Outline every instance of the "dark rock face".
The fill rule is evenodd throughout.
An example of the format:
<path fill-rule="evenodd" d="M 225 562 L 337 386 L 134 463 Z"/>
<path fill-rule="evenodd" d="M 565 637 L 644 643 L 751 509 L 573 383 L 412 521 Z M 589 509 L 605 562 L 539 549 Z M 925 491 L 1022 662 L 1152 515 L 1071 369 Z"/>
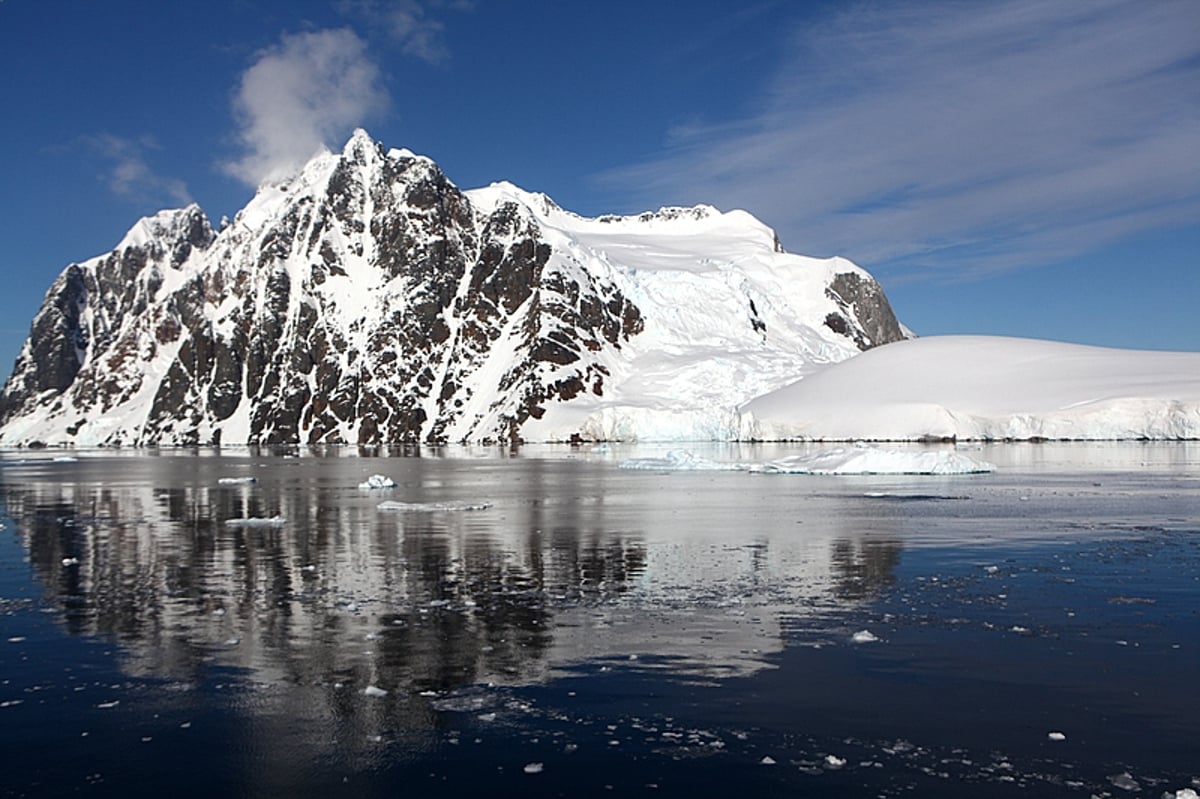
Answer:
<path fill-rule="evenodd" d="M 877 282 L 852 272 L 837 274 L 825 294 L 837 303 L 842 313 L 828 313 L 824 323 L 830 329 L 853 340 L 858 348 L 864 351 L 873 347 L 902 340 L 906 337 L 882 289 Z M 850 320 L 858 320 L 856 325 Z"/>
<path fill-rule="evenodd" d="M 137 425 L 117 424 L 102 444 L 437 442 L 454 437 L 504 441 L 518 436 L 521 424 L 551 402 L 565 401 L 585 390 L 601 392 L 606 369 L 598 358 L 603 347 L 616 347 L 642 329 L 641 313 L 613 285 L 548 269 L 551 251 L 534 218 L 513 202 L 482 216 L 431 161 L 392 152 L 357 134 L 320 179 L 285 189 L 261 228 L 235 222 L 218 236 L 197 208 L 163 213 L 142 223 L 148 234 L 100 259 L 69 267 L 51 288 L 0 401 L 0 426 L 33 409 L 48 417 L 71 417 L 70 435 L 122 405 L 144 407 Z M 479 377 L 498 347 L 516 355 L 492 385 Z M 477 391 L 494 398 L 482 409 L 470 401 Z M 478 423 L 463 416 L 472 407 Z"/>

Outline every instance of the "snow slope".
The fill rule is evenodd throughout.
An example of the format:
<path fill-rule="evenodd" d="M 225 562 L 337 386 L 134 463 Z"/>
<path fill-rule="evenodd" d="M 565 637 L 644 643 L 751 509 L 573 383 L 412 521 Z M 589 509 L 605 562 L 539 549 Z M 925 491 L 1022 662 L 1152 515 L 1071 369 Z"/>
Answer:
<path fill-rule="evenodd" d="M 1130 351 L 1016 338 L 977 336 L 943 336 L 906 340 L 875 349 L 798 382 L 747 402 L 741 409 L 739 438 L 766 440 L 910 440 L 950 438 L 984 440 L 1011 439 L 1200 439 L 1200 353 Z"/>
<path fill-rule="evenodd" d="M 535 218 L 543 240 L 551 245 L 550 264 L 565 271 L 572 269 L 609 278 L 641 312 L 645 330 L 623 343 L 620 356 L 605 363 L 610 372 L 603 394 L 588 393 L 547 407 L 545 415 L 521 426 L 525 440 L 564 441 L 575 435 L 592 440 L 723 440 L 735 436 L 738 404 L 860 352 L 854 341 L 821 323 L 840 308 L 828 289 L 840 275 L 852 275 L 873 284 L 870 274 L 843 258 L 818 259 L 782 252 L 773 230 L 745 211 L 721 212 L 710 206 L 662 209 L 633 216 L 582 217 L 560 208 L 544 195 L 527 192 L 507 182 L 465 192 L 478 213 L 487 214 L 510 202 Z"/>

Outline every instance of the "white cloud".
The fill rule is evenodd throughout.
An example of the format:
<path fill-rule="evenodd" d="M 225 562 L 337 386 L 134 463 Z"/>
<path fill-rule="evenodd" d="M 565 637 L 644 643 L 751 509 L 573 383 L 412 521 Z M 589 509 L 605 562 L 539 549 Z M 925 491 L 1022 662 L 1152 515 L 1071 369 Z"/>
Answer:
<path fill-rule="evenodd" d="M 191 203 L 192 199 L 184 181 L 155 173 L 146 160 L 146 151 L 159 149 L 153 137 L 145 136 L 135 140 L 106 133 L 82 137 L 82 142 L 109 162 L 103 177 L 112 192 L 122 197 L 155 202 L 168 202 L 184 205 Z"/>
<path fill-rule="evenodd" d="M 445 41 L 443 23 L 429 13 L 429 9 L 463 11 L 471 10 L 473 4 L 465 0 L 359 0 L 343 0 L 338 4 L 342 12 L 360 19 L 381 32 L 398 45 L 402 53 L 432 64 L 444 64 L 449 58 L 449 50 Z"/>
<path fill-rule="evenodd" d="M 239 159 L 224 166 L 228 172 L 251 185 L 287 177 L 321 149 L 344 138 L 356 126 L 380 114 L 391 104 L 376 66 L 368 57 L 364 41 L 348 28 L 284 35 L 280 44 L 261 53 L 257 61 L 244 72 L 234 98 L 234 109 L 239 128 L 237 136 L 246 153 Z"/>
<path fill-rule="evenodd" d="M 639 188 L 644 198 L 747 208 L 777 228 L 785 245 L 813 254 L 840 253 L 897 275 L 938 272 L 973 275 L 1052 262 L 1131 234 L 1200 220 L 1200 85 L 1200 7 L 1190 1 L 1095 0 L 1087 3 L 1011 0 L 995 3 L 869 4 L 796 31 L 787 60 L 763 95 L 756 115 L 731 123 L 673 130 L 664 157 L 603 176 L 610 185 Z"/>

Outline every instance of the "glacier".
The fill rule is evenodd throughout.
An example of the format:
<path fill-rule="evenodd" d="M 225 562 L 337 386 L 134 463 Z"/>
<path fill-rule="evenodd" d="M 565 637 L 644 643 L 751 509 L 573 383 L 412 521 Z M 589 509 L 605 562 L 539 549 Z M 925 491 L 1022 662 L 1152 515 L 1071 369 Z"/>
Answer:
<path fill-rule="evenodd" d="M 736 437 L 746 440 L 873 441 L 1007 440 L 1103 440 L 1200 439 L 1200 353 L 1123 350 L 1039 340 L 988 336 L 934 336 L 889 344 L 741 405 Z"/>

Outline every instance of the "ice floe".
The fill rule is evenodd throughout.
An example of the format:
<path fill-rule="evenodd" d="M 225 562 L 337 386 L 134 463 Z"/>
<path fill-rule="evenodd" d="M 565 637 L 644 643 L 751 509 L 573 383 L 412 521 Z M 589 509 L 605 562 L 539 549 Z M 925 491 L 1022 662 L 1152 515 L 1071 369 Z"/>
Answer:
<path fill-rule="evenodd" d="M 688 451 L 672 451 L 661 457 L 649 457 L 628 459 L 620 463 L 620 468 L 631 470 L 664 471 L 748 471 L 753 464 L 715 461 L 697 456 Z"/>
<path fill-rule="evenodd" d="M 388 695 L 388 690 L 380 688 L 374 685 L 368 685 L 363 692 L 367 697 L 382 697 Z"/>
<path fill-rule="evenodd" d="M 287 523 L 286 518 L 277 515 L 270 517 L 255 517 L 227 519 L 224 523 L 228 526 L 257 527 L 272 527 L 281 526 Z"/>
<path fill-rule="evenodd" d="M 251 476 L 249 477 L 223 477 L 218 479 L 218 485 L 239 485 L 252 484 L 257 482 L 257 478 Z"/>
<path fill-rule="evenodd" d="M 364 490 L 396 488 L 397 483 L 389 477 L 381 474 L 375 474 L 370 476 L 367 480 L 359 484 L 359 488 Z"/>
<path fill-rule="evenodd" d="M 385 501 L 377 504 L 377 509 L 383 511 L 405 512 L 470 511 L 484 510 L 492 507 L 491 503 L 465 502 L 445 502 L 413 503 L 397 501 Z"/>
<path fill-rule="evenodd" d="M 861 644 L 878 642 L 880 639 L 868 630 L 861 630 L 854 633 L 851 637 L 852 642 Z"/>
<path fill-rule="evenodd" d="M 994 472 L 994 465 L 951 450 L 932 450 L 902 451 L 862 445 L 835 447 L 760 463 L 729 462 L 709 460 L 687 451 L 670 451 L 665 456 L 627 459 L 619 464 L 621 469 L 651 471 L 745 471 L 764 474 L 802 474 L 825 475 L 880 474 L 889 475 L 912 474 L 946 475 Z"/>
<path fill-rule="evenodd" d="M 865 474 L 918 474 L 941 475 L 982 473 L 995 471 L 994 465 L 951 450 L 930 450 L 909 452 L 871 447 L 852 446 L 831 448 L 812 453 L 788 457 L 756 466 L 752 471 L 763 473 L 832 475 Z"/>

